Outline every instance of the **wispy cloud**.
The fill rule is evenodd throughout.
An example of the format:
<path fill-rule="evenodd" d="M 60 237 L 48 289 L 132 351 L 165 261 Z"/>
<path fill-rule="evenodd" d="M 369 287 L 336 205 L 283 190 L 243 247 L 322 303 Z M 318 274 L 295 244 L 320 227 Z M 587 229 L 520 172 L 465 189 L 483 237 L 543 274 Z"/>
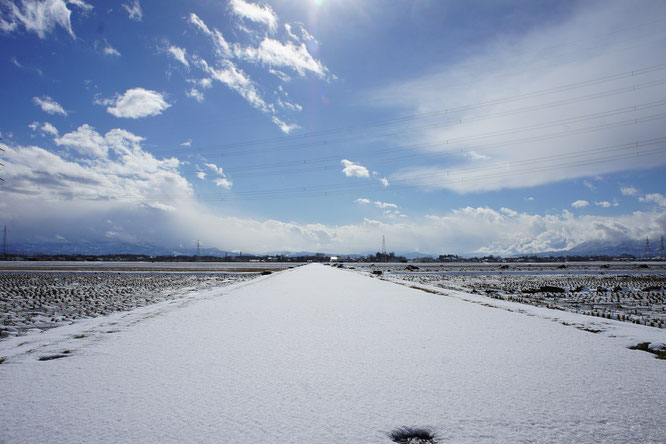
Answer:
<path fill-rule="evenodd" d="M 595 205 L 604 208 L 609 208 L 613 205 L 610 202 L 606 201 L 598 201 L 600 202 L 595 202 Z"/>
<path fill-rule="evenodd" d="M 119 51 L 111 46 L 110 45 L 106 45 L 103 50 L 103 52 L 105 55 L 114 56 L 119 56 L 121 55 Z"/>
<path fill-rule="evenodd" d="M 33 102 L 36 106 L 40 107 L 43 111 L 49 114 L 57 114 L 67 116 L 68 114 L 61 105 L 54 100 L 48 96 L 43 96 L 41 97 L 33 97 Z"/>
<path fill-rule="evenodd" d="M 100 40 L 96 40 L 94 45 L 96 49 L 102 52 L 102 54 L 109 56 L 120 56 L 121 54 L 118 50 L 110 45 L 106 39 L 105 39 L 101 41 Z"/>
<path fill-rule="evenodd" d="M 378 201 L 374 201 L 374 202 L 369 199 L 365 198 L 359 198 L 354 201 L 354 202 L 358 204 L 368 205 L 373 204 L 375 207 L 383 209 L 398 209 L 398 205 L 393 203 L 389 203 Z"/>
<path fill-rule="evenodd" d="M 194 99 L 199 102 L 203 102 L 204 98 L 204 94 L 199 90 L 195 88 L 191 88 L 190 90 L 186 91 L 186 95 L 189 97 Z"/>
<path fill-rule="evenodd" d="M 214 181 L 215 185 L 219 187 L 227 189 L 231 189 L 233 184 L 231 180 L 227 176 L 224 172 L 222 168 L 214 164 L 210 163 L 206 163 L 205 166 L 215 173 L 218 177 Z"/>
<path fill-rule="evenodd" d="M 134 0 L 130 3 L 123 3 L 122 6 L 127 12 L 130 19 L 136 21 L 142 21 L 143 13 L 139 0 Z"/>
<path fill-rule="evenodd" d="M 216 53 L 218 57 L 229 57 L 231 54 L 231 46 L 220 31 L 216 29 L 211 30 L 205 23 L 204 21 L 192 12 L 188 17 L 189 23 L 209 37 L 210 37 L 214 45 Z"/>
<path fill-rule="evenodd" d="M 309 52 L 305 44 L 296 45 L 291 42 L 284 43 L 274 39 L 266 37 L 261 42 L 258 47 L 236 47 L 234 52 L 237 57 L 244 60 L 265 65 L 273 68 L 277 67 L 288 68 L 297 72 L 300 76 L 304 76 L 308 72 L 314 73 L 321 78 L 325 78 L 327 74 L 327 70 L 322 63 L 314 58 Z"/>
<path fill-rule="evenodd" d="M 270 79 L 285 83 L 291 81 L 291 76 L 284 71 L 291 71 L 301 78 L 311 73 L 322 79 L 334 78 L 324 64 L 312 56 L 302 39 L 295 43 L 288 35 L 295 35 L 290 25 L 283 28 L 278 27 L 279 19 L 269 6 L 263 6 L 239 0 L 228 3 L 230 14 L 237 21 L 247 22 L 246 26 L 239 22 L 236 24 L 250 34 L 249 42 L 229 42 L 219 29 L 208 26 L 197 14 L 191 13 L 185 18 L 191 26 L 209 38 L 212 43 L 216 59 L 211 63 L 198 56 L 190 59 L 193 64 L 204 71 L 208 77 L 219 81 L 245 98 L 252 107 L 271 115 L 271 119 L 280 130 L 287 134 L 300 127 L 297 123 L 286 123 L 293 119 L 284 114 L 302 111 L 302 106 L 286 99 L 286 91 L 283 96 L 272 102 L 263 95 L 259 86 L 240 65 L 247 64 L 253 69 L 260 67 L 274 76 Z M 202 100 L 200 89 L 190 89 L 188 95 L 198 100 Z M 299 24 L 300 35 L 314 38 Z M 253 24 L 259 24 L 263 28 L 250 27 Z M 266 35 L 266 28 L 271 32 L 271 36 Z"/>
<path fill-rule="evenodd" d="M 589 202 L 585 200 L 578 200 L 571 203 L 571 205 L 572 207 L 577 208 L 583 208 L 588 206 L 589 204 Z"/>
<path fill-rule="evenodd" d="M 232 13 L 233 14 L 241 18 L 265 25 L 270 31 L 274 31 L 276 29 L 278 22 L 278 18 L 269 5 L 260 6 L 256 4 L 243 1 L 244 0 L 230 0 L 229 4 L 229 8 Z"/>
<path fill-rule="evenodd" d="M 172 45 L 167 48 L 167 51 L 173 58 L 189 68 L 189 63 L 186 57 L 186 50 L 183 48 L 177 47 Z"/>
<path fill-rule="evenodd" d="M 629 187 L 622 187 L 620 190 L 622 195 L 629 196 L 634 196 L 638 194 L 638 189 L 632 186 L 627 186 Z"/>
<path fill-rule="evenodd" d="M 536 186 L 569 179 L 590 177 L 621 171 L 650 168 L 666 164 L 666 157 L 658 148 L 664 125 L 663 102 L 654 98 L 666 96 L 666 85 L 663 81 L 664 69 L 653 56 L 660 52 L 666 29 L 653 17 L 663 17 L 666 9 L 663 1 L 643 2 L 641 9 L 622 1 L 606 1 L 601 9 L 596 1 L 578 3 L 560 20 L 534 27 L 532 31 L 501 35 L 475 47 L 456 63 L 436 67 L 409 80 L 388 84 L 360 97 L 366 103 L 414 116 L 412 120 L 396 126 L 390 144 L 403 143 L 428 156 L 429 164 L 406 165 L 391 176 L 392 180 L 429 189 L 448 189 L 463 193 Z M 477 154 L 491 159 L 479 160 Z"/>
<path fill-rule="evenodd" d="M 17 6 L 15 2 L 6 1 L 0 4 L 1 12 L 4 8 L 7 19 L 2 16 L 5 14 L 0 14 L 0 30 L 7 32 L 12 32 L 17 30 L 22 25 L 26 31 L 36 33 L 42 40 L 58 26 L 67 31 L 70 36 L 74 38 L 75 36 L 71 23 L 71 15 L 72 11 L 67 7 L 68 4 L 76 7 L 84 12 L 90 11 L 94 7 L 82 0 L 21 0 L 21 7 Z"/>
<path fill-rule="evenodd" d="M 283 133 L 288 134 L 295 129 L 301 128 L 300 127 L 300 126 L 296 124 L 288 124 L 284 122 L 276 116 L 274 115 L 272 118 L 272 120 L 280 129 Z"/>

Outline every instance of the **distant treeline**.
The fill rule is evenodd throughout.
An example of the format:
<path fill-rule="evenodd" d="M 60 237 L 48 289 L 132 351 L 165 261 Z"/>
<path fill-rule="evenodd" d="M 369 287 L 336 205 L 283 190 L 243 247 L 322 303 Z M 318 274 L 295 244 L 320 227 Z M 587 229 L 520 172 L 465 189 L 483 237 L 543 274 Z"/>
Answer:
<path fill-rule="evenodd" d="M 253 255 L 249 254 L 221 256 L 171 255 L 152 256 L 141 254 L 117 254 L 97 255 L 69 254 L 52 254 L 22 255 L 12 254 L 0 256 L 0 260 L 15 261 L 19 260 L 34 261 L 109 261 L 132 262 L 330 262 L 333 256 L 321 253 L 313 255 L 290 256 L 280 255 Z M 450 254 L 433 257 L 421 257 L 410 259 L 392 253 L 378 253 L 365 256 L 358 255 L 350 256 L 343 255 L 335 256 L 333 260 L 348 262 L 408 262 L 431 263 L 464 262 L 512 263 L 529 262 L 557 262 L 614 261 L 631 261 L 642 259 L 626 254 L 618 257 L 610 256 L 534 256 L 504 257 L 491 255 L 480 257 L 464 257 Z"/>

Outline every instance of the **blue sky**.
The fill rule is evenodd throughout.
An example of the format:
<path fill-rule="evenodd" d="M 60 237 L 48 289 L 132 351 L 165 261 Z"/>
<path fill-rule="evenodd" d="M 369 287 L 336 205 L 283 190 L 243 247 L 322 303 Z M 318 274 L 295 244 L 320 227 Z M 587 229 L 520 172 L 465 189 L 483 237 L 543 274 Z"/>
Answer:
<path fill-rule="evenodd" d="M 657 239 L 666 229 L 666 7 L 662 1 L 515 1 L 479 2 L 313 0 L 254 2 L 243 1 L 161 1 L 7 0 L 0 3 L 0 49 L 2 178 L 0 224 L 7 225 L 11 241 L 70 243 L 99 240 L 150 244 L 176 248 L 196 245 L 257 253 L 280 250 L 350 253 L 377 251 L 385 235 L 389 250 L 449 254 L 514 254 L 568 248 L 588 240 Z"/>

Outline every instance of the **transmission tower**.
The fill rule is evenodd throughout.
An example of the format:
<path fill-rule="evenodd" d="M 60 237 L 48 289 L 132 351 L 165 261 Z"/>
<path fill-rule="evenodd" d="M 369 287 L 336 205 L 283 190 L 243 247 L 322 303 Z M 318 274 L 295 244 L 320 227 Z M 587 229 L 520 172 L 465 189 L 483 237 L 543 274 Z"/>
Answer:
<path fill-rule="evenodd" d="M 5 256 L 7 255 L 7 226 L 5 225 L 3 229 L 3 238 L 2 251 L 2 255 Z"/>
<path fill-rule="evenodd" d="M 386 257 L 387 255 L 386 248 L 385 237 L 383 234 L 382 239 L 382 256 L 384 261 L 386 261 Z"/>
<path fill-rule="evenodd" d="M 197 249 L 196 256 L 197 260 L 199 259 L 200 255 L 200 242 L 201 241 L 197 240 Z"/>
<path fill-rule="evenodd" d="M 648 236 L 646 236 L 645 247 L 645 257 L 648 258 L 650 257 L 650 253 L 649 240 Z"/>
<path fill-rule="evenodd" d="M 664 257 L 664 237 L 665 236 L 661 235 L 660 253 L 660 258 L 663 259 Z"/>

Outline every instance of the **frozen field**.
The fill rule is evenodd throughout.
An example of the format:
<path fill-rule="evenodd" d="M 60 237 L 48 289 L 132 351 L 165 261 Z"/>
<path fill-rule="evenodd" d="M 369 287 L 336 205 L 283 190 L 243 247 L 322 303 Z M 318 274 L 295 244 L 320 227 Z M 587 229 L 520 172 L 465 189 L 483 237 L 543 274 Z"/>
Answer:
<path fill-rule="evenodd" d="M 647 352 L 627 348 L 646 341 L 653 347 L 666 343 L 666 330 L 515 303 L 457 291 L 431 287 L 412 288 L 349 271 L 314 264 L 231 285 L 192 292 L 182 298 L 0 341 L 0 416 L 0 441 L 15 442 L 294 442 L 391 442 L 390 432 L 405 426 L 429 429 L 442 442 L 663 442 L 666 431 L 666 362 Z M 584 330 L 585 326 L 599 330 L 596 334 Z"/>

